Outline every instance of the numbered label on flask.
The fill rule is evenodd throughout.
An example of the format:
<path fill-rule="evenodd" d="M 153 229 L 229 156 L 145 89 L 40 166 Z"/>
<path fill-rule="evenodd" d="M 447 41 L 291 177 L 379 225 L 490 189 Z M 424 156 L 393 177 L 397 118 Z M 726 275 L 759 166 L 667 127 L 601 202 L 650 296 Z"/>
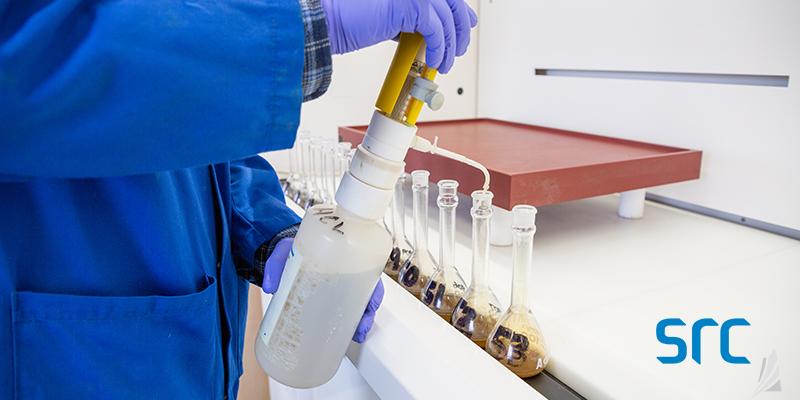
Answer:
<path fill-rule="evenodd" d="M 465 299 L 461 298 L 456 308 L 458 317 L 455 322 L 455 326 L 466 336 L 470 338 L 473 336 L 474 322 L 477 317 L 477 313 L 475 309 L 468 305 L 468 303 Z"/>
<path fill-rule="evenodd" d="M 426 287 L 424 294 L 423 302 L 428 305 L 436 309 L 441 308 L 442 304 L 442 300 L 444 296 L 446 287 L 442 284 L 439 284 L 437 281 L 431 280 Z"/>
<path fill-rule="evenodd" d="M 409 287 L 413 287 L 417 282 L 419 278 L 419 268 L 411 262 L 410 258 L 406 263 L 403 268 L 404 270 L 401 277 L 401 282 L 404 286 Z"/>

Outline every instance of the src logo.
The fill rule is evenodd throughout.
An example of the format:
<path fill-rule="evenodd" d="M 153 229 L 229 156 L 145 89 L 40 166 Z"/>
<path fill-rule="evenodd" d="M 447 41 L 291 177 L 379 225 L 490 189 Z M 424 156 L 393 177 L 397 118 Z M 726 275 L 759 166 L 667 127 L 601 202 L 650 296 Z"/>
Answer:
<path fill-rule="evenodd" d="M 738 326 L 750 326 L 749 322 L 742 318 L 736 318 L 727 320 L 720 325 L 712 318 L 705 318 L 697 320 L 692 326 L 691 331 L 691 357 L 698 365 L 701 364 L 701 332 L 703 328 L 720 326 L 720 343 L 719 346 L 721 358 L 728 363 L 733 364 L 749 364 L 750 362 L 746 357 L 740 356 L 735 356 L 730 353 L 730 344 L 731 328 Z M 666 333 L 666 328 L 672 326 L 686 326 L 685 322 L 678 318 L 668 318 L 659 321 L 656 327 L 656 337 L 658 341 L 666 345 L 671 345 L 677 347 L 677 354 L 673 356 L 658 356 L 657 359 L 663 364 L 678 364 L 685 360 L 687 353 L 687 344 L 682 338 L 674 336 L 668 336 Z"/>

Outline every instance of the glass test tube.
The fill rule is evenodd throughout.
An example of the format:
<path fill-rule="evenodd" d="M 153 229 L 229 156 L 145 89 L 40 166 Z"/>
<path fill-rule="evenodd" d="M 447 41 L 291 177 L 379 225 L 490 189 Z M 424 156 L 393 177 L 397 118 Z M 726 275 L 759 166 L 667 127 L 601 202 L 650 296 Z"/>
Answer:
<path fill-rule="evenodd" d="M 290 172 L 286 184 L 284 188 L 284 193 L 288 199 L 294 199 L 296 193 L 298 182 L 299 175 L 297 169 L 297 159 L 298 145 L 297 140 L 294 145 L 289 151 L 289 162 Z"/>
<path fill-rule="evenodd" d="M 328 144 L 330 145 L 327 154 L 327 159 L 326 164 L 328 167 L 328 174 L 326 177 L 326 181 L 328 186 L 329 202 L 331 203 L 335 203 L 336 182 L 338 173 L 339 165 L 338 157 L 339 151 L 338 143 L 333 141 Z"/>
<path fill-rule="evenodd" d="M 352 144 L 349 142 L 339 142 L 339 149 L 337 158 L 338 164 L 338 169 L 336 179 L 336 183 L 335 190 L 338 190 L 338 188 L 344 175 L 348 171 L 349 165 L 349 161 L 348 156 L 352 148 Z"/>
<path fill-rule="evenodd" d="M 517 205 L 512 209 L 513 258 L 512 304 L 500 319 L 490 335 L 486 347 L 487 352 L 520 377 L 527 378 L 540 373 L 546 366 L 549 360 L 549 353 L 542 332 L 529 307 L 528 282 L 532 261 L 533 238 L 536 230 L 535 225 L 536 208 L 529 205 Z"/>
<path fill-rule="evenodd" d="M 315 175 L 317 187 L 317 201 L 320 203 L 326 203 L 328 200 L 328 196 L 327 183 L 325 179 L 325 152 L 327 149 L 327 139 L 319 138 L 317 142 L 317 154 L 316 158 L 317 162 L 317 170 Z"/>
<path fill-rule="evenodd" d="M 286 194 L 290 188 L 294 171 L 293 158 L 293 148 L 288 149 L 289 165 L 289 170 L 287 176 L 283 179 L 280 180 L 282 191 Z"/>
<path fill-rule="evenodd" d="M 300 184 L 294 199 L 295 203 L 303 207 L 307 201 L 310 193 L 309 180 L 310 163 L 309 158 L 310 153 L 309 144 L 309 140 L 307 137 L 303 137 L 298 140 L 299 144 L 299 150 L 298 155 L 299 155 L 300 179 Z"/>
<path fill-rule="evenodd" d="M 335 143 L 332 141 L 327 139 L 323 141 L 321 151 L 321 157 L 322 171 L 320 177 L 324 195 L 323 197 L 326 203 L 331 204 L 333 203 L 333 193 L 331 187 L 331 178 L 334 174 L 333 172 L 332 159 L 335 148 Z"/>
<path fill-rule="evenodd" d="M 310 141 L 310 174 L 309 179 L 310 185 L 310 191 L 309 196 L 304 206 L 307 209 L 317 204 L 324 202 L 322 189 L 319 183 L 320 181 L 319 176 L 321 173 L 321 163 L 320 159 L 321 149 L 321 138 L 312 138 Z"/>

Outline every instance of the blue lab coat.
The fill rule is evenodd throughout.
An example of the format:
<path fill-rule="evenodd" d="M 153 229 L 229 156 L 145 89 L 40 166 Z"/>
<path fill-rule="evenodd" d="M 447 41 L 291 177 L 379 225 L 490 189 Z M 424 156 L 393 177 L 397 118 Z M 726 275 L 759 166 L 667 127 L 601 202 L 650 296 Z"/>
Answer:
<path fill-rule="evenodd" d="M 256 248 L 299 220 L 286 206 L 274 170 L 254 153 L 292 146 L 299 118 L 304 34 L 297 0 L 256 1 L 0 0 L 0 399 L 106 399 L 129 398 L 202 399 L 235 398 L 240 375 L 248 284 L 236 271 L 251 269 Z"/>

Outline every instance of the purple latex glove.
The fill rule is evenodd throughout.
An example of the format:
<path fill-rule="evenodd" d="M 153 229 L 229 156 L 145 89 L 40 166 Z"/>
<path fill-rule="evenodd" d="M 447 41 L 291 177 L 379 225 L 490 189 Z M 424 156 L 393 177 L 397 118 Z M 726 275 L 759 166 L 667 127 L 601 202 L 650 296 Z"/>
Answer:
<path fill-rule="evenodd" d="M 332 53 L 337 54 L 347 53 L 395 38 L 402 32 L 419 32 L 424 38 L 427 46 L 426 53 L 426 64 L 446 74 L 452 66 L 455 58 L 464 54 L 470 42 L 470 29 L 477 25 L 477 14 L 462 0 L 321 0 L 326 16 Z"/>
<path fill-rule="evenodd" d="M 266 293 L 273 294 L 277 291 L 285 265 L 292 247 L 294 238 L 286 238 L 281 240 L 277 243 L 270 256 L 265 263 L 264 276 L 262 283 L 262 288 Z M 382 283 L 379 279 L 377 286 L 376 286 L 353 336 L 353 341 L 363 344 L 367 334 L 373 325 L 375 314 L 381 303 L 384 295 L 384 288 Z"/>

